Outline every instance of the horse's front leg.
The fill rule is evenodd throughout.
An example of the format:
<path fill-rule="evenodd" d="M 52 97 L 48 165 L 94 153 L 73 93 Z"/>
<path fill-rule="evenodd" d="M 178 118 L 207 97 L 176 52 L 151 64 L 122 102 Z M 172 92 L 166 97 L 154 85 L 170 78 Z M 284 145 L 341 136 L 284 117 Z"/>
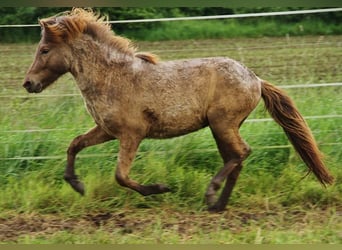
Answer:
<path fill-rule="evenodd" d="M 127 187 L 138 192 L 144 196 L 154 194 L 158 194 L 171 191 L 170 189 L 163 184 L 143 185 L 140 184 L 135 181 L 130 179 L 128 175 L 130 171 L 132 163 L 134 159 L 139 145 L 142 139 L 128 136 L 121 138 L 120 143 L 120 147 L 118 161 L 118 165 L 116 170 L 116 174 L 115 176 L 118 183 L 122 186 Z"/>
<path fill-rule="evenodd" d="M 95 145 L 111 140 L 116 139 L 104 132 L 98 125 L 88 132 L 73 139 L 67 151 L 67 165 L 65 171 L 64 178 L 71 186 L 74 190 L 78 192 L 82 195 L 84 195 L 84 187 L 83 183 L 79 181 L 74 169 L 75 163 L 76 154 L 85 148 L 90 146 Z"/>

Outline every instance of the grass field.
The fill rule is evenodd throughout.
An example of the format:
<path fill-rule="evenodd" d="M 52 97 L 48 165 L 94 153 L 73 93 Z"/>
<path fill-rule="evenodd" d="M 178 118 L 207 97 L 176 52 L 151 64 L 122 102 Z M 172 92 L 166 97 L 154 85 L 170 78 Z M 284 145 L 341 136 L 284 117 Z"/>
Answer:
<path fill-rule="evenodd" d="M 209 130 L 205 129 L 189 135 L 167 140 L 146 140 L 142 144 L 132 170 L 131 177 L 142 183 L 163 182 L 172 188 L 173 192 L 159 196 L 143 197 L 116 184 L 113 177 L 119 142 L 111 142 L 86 149 L 80 153 L 76 163 L 77 173 L 86 185 L 86 196 L 81 198 L 62 179 L 66 158 L 65 152 L 72 139 L 92 127 L 94 123 L 86 111 L 76 86 L 70 75 L 64 76 L 43 93 L 37 95 L 27 94 L 21 85 L 25 72 L 32 61 L 36 45 L 0 44 L 0 122 L 0 242 L 31 243 L 342 243 L 342 200 L 341 169 L 342 155 L 341 116 L 342 112 L 341 87 L 295 88 L 287 90 L 308 122 L 324 154 L 327 165 L 336 179 L 335 184 L 324 190 L 311 174 L 303 179 L 307 169 L 294 152 L 281 129 L 274 121 L 253 122 L 253 119 L 268 118 L 261 103 L 241 128 L 241 134 L 254 150 L 247 160 L 227 209 L 223 214 L 208 214 L 202 198 L 209 181 L 222 163 Z M 307 36 L 301 37 L 195 40 L 155 42 L 138 42 L 141 51 L 150 51 L 159 55 L 162 60 L 215 56 L 227 56 L 240 61 L 253 70 L 261 77 L 279 86 L 284 85 L 342 82 L 341 65 L 341 36 Z"/>

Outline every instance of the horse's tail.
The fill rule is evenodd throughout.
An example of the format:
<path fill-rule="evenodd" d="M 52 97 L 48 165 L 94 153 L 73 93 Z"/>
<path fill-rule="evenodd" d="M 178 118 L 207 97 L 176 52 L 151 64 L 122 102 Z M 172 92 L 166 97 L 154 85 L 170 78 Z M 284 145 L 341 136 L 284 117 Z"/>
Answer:
<path fill-rule="evenodd" d="M 265 81 L 263 81 L 261 88 L 261 95 L 264 101 L 266 108 L 275 121 L 281 126 L 297 152 L 308 167 L 310 171 L 312 171 L 321 183 L 325 186 L 325 184 L 332 184 L 334 179 L 325 166 L 322 160 L 323 155 L 319 150 L 312 134 L 304 119 L 297 109 L 294 103 L 286 93 L 280 89 Z"/>

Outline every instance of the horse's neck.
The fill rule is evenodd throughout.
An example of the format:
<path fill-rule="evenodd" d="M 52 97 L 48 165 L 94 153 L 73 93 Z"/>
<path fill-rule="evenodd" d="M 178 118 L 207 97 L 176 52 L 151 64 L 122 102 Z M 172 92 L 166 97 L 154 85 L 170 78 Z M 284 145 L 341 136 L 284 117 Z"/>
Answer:
<path fill-rule="evenodd" d="M 122 78 L 121 75 L 125 74 L 125 70 L 129 70 L 130 66 L 133 62 L 133 58 L 130 56 L 119 52 L 113 48 L 106 45 L 102 45 L 96 42 L 85 39 L 86 40 L 77 40 L 78 43 L 74 45 L 74 55 L 71 72 L 75 78 L 80 89 L 84 97 L 89 96 L 87 95 L 93 96 L 94 94 L 99 95 L 109 90 L 109 88 L 115 88 L 116 80 Z"/>

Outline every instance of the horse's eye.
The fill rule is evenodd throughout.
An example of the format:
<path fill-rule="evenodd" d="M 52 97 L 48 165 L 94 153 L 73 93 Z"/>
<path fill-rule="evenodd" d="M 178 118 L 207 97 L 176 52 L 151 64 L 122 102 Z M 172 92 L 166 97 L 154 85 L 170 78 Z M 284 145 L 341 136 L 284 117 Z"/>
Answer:
<path fill-rule="evenodd" d="M 47 49 L 42 49 L 41 52 L 41 54 L 46 54 L 50 51 Z"/>

